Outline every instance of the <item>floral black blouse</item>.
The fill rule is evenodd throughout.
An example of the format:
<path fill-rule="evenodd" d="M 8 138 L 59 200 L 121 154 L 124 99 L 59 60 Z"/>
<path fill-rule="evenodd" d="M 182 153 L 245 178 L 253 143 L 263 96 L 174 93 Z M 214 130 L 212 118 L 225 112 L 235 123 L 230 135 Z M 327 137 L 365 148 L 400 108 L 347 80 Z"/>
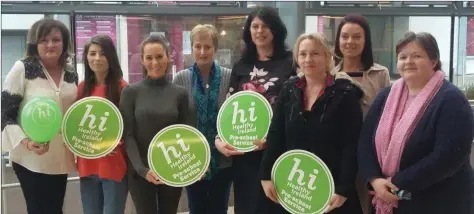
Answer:
<path fill-rule="evenodd" d="M 240 91 L 247 90 L 251 90 L 259 93 L 266 97 L 272 106 L 275 102 L 275 100 L 282 88 L 284 82 L 294 75 L 296 75 L 295 68 L 293 64 L 292 55 L 288 54 L 287 58 L 281 59 L 274 59 L 266 61 L 257 61 L 253 64 L 246 64 L 240 61 L 234 64 L 231 75 L 229 92 L 228 96 Z"/>

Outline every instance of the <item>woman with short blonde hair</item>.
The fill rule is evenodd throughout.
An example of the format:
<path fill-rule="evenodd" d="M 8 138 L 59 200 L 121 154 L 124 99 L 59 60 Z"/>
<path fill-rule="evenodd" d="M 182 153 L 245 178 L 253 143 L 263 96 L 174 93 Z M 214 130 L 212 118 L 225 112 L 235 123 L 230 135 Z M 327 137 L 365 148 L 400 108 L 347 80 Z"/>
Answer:
<path fill-rule="evenodd" d="M 334 65 L 333 56 L 324 37 L 319 34 L 303 34 L 297 39 L 293 52 L 295 61 L 300 70 L 301 74 L 288 80 L 281 91 L 274 108 L 274 113 L 267 139 L 267 148 L 264 153 L 261 169 L 261 183 L 267 197 L 279 204 L 271 176 L 272 168 L 278 157 L 288 150 L 299 149 L 305 150 L 316 155 L 324 161 L 331 171 L 335 184 L 335 193 L 329 202 L 328 213 L 349 214 L 361 214 L 362 212 L 355 188 L 355 178 L 357 170 L 357 164 L 356 151 L 359 132 L 362 125 L 362 111 L 359 102 L 363 94 L 361 88 L 345 73 L 330 74 Z M 282 207 L 280 211 L 271 212 L 276 214 L 287 213 Z"/>
<path fill-rule="evenodd" d="M 211 150 L 211 162 L 208 172 L 203 179 L 186 188 L 187 189 L 189 210 L 191 214 L 216 214 L 227 213 L 228 203 L 232 178 L 230 168 L 231 164 L 230 159 L 219 153 L 214 144 L 214 138 L 217 134 L 217 129 L 216 125 L 218 110 L 225 100 L 229 85 L 231 70 L 217 64 L 214 59 L 218 46 L 218 32 L 212 25 L 207 24 L 203 25 L 198 25 L 193 28 L 190 36 L 192 48 L 192 55 L 195 61 L 192 67 L 179 72 L 173 82 L 179 85 L 185 87 L 190 95 L 189 100 L 193 124 L 197 129 L 205 135 L 209 143 Z"/>

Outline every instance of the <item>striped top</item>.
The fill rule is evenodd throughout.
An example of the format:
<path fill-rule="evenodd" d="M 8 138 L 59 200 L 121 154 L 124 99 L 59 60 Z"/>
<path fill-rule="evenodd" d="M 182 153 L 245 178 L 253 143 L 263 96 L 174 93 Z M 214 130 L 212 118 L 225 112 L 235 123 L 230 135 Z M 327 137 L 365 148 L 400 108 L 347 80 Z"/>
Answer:
<path fill-rule="evenodd" d="M 195 111 L 196 113 L 194 98 L 192 95 L 192 72 L 189 68 L 178 72 L 173 80 L 173 83 L 179 85 L 183 87 L 187 90 L 189 100 L 190 108 L 190 115 L 194 124 L 196 124 L 196 118 Z M 221 66 L 220 68 L 221 72 L 221 83 L 219 89 L 218 103 L 219 109 L 226 99 L 229 88 L 230 78 L 232 70 Z M 231 159 L 226 157 L 222 155 L 221 158 L 219 167 L 222 168 L 229 167 L 231 164 Z"/>
<path fill-rule="evenodd" d="M 50 98 L 56 101 L 64 114 L 71 105 L 76 101 L 76 97 L 78 78 L 77 74 L 73 69 L 69 67 L 62 72 L 59 88 L 44 67 L 41 62 L 37 60 L 24 59 L 16 62 L 8 74 L 5 81 L 1 95 L 2 102 L 1 109 L 2 113 L 1 117 L 2 143 L 2 152 L 10 152 L 10 160 L 17 163 L 34 172 L 48 174 L 66 174 L 76 171 L 76 166 L 74 156 L 64 144 L 61 134 L 59 132 L 50 142 L 49 151 L 42 155 L 38 155 L 28 149 L 19 142 L 27 137 L 21 126 L 21 111 L 26 103 L 36 97 L 40 96 Z"/>

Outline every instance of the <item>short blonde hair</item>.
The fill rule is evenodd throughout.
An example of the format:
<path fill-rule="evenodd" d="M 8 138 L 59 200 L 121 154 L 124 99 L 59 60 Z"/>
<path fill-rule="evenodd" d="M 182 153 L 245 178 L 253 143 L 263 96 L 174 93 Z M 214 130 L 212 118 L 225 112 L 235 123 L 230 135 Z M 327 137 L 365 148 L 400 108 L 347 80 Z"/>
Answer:
<path fill-rule="evenodd" d="M 218 45 L 218 34 L 217 30 L 214 26 L 209 24 L 205 24 L 203 25 L 199 24 L 193 28 L 190 35 L 191 45 L 192 47 L 193 45 L 195 36 L 200 35 L 205 35 L 210 36 L 212 40 L 214 45 L 214 49 L 218 50 L 217 49 Z"/>
<path fill-rule="evenodd" d="M 318 33 L 306 33 L 299 36 L 296 41 L 293 50 L 293 57 L 295 66 L 297 67 L 298 56 L 299 48 L 300 44 L 303 40 L 308 39 L 316 42 L 316 46 L 321 49 L 324 53 L 326 57 L 326 72 L 329 73 L 332 71 L 335 66 L 335 63 L 333 59 L 334 54 L 331 50 L 329 45 L 326 39 L 322 34 Z M 297 75 L 301 76 L 304 75 L 302 72 Z"/>

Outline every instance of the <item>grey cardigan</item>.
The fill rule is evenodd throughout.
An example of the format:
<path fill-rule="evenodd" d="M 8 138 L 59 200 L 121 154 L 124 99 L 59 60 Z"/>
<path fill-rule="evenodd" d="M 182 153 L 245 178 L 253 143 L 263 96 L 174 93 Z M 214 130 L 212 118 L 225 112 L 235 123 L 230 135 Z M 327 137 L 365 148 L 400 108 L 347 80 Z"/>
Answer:
<path fill-rule="evenodd" d="M 195 104 L 194 99 L 192 95 L 192 71 L 189 69 L 184 69 L 186 70 L 179 71 L 173 79 L 173 83 L 181 86 L 185 88 L 188 92 L 190 114 L 193 124 L 196 124 Z M 231 69 L 223 67 L 220 67 L 221 73 L 221 81 L 219 91 L 218 104 L 219 109 L 226 99 L 227 93 L 228 93 L 231 73 Z M 220 164 L 219 168 L 225 168 L 231 166 L 231 159 L 221 155 Z M 208 143 L 214 143 L 213 141 Z"/>

